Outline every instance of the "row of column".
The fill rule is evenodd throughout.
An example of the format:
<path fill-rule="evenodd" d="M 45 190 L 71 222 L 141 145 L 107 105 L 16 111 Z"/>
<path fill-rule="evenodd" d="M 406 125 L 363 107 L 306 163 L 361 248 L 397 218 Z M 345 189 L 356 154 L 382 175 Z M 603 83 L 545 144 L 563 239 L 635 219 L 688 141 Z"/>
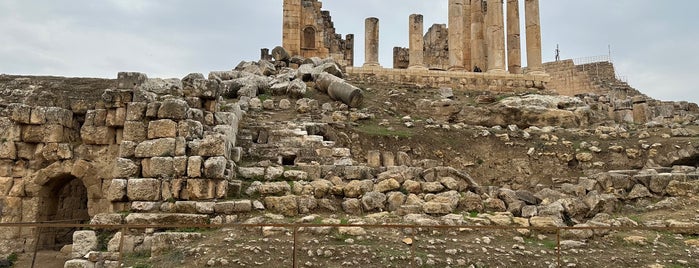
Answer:
<path fill-rule="evenodd" d="M 504 0 L 487 0 L 487 10 L 484 17 L 484 0 L 449 0 L 449 54 L 450 70 L 479 69 L 492 73 L 505 73 L 522 74 L 520 28 L 520 19 L 519 0 L 507 0 L 507 15 L 506 26 L 503 14 Z M 526 41 L 528 73 L 539 74 L 543 72 L 539 5 L 539 0 L 525 0 Z M 505 37 L 505 26 L 507 30 L 507 37 Z"/>
<path fill-rule="evenodd" d="M 505 36 L 505 26 L 503 14 L 504 0 L 487 0 L 487 11 L 484 16 L 484 9 L 483 0 L 449 0 L 449 25 L 448 29 L 449 41 L 449 62 L 451 71 L 472 70 L 480 70 L 492 73 L 507 73 L 518 74 L 522 73 L 521 62 L 521 52 L 519 0 L 507 0 L 507 40 Z M 528 73 L 535 74 L 543 73 L 539 5 L 539 0 L 525 0 L 526 40 Z M 427 69 L 424 64 L 423 15 L 414 14 L 409 17 L 409 69 Z M 371 17 L 365 20 L 365 67 L 379 66 L 378 59 L 379 19 Z"/>

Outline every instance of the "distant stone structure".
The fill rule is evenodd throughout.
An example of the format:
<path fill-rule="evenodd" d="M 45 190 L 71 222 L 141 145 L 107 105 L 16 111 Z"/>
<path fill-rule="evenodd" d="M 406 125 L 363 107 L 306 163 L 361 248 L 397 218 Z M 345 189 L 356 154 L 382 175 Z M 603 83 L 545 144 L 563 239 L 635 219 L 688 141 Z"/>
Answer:
<path fill-rule="evenodd" d="M 500 91 L 517 91 L 535 89 L 544 89 L 550 78 L 545 72 L 542 62 L 539 0 L 525 0 L 527 68 L 522 69 L 519 0 L 507 0 L 507 15 L 505 19 L 504 0 L 449 0 L 449 26 L 442 24 L 435 24 L 423 35 L 423 16 L 418 14 L 409 15 L 409 48 L 394 47 L 393 52 L 393 69 L 375 68 L 377 64 L 364 63 L 372 68 L 348 68 L 349 75 L 362 78 L 375 77 L 379 80 L 398 83 L 416 83 L 434 87 L 448 87 L 466 89 L 484 89 Z M 366 44 L 379 44 L 378 36 L 367 27 Z M 509 29 L 505 37 L 505 27 Z"/>
<path fill-rule="evenodd" d="M 317 0 L 284 0 L 283 5 L 283 42 L 282 46 L 293 56 L 301 56 L 307 58 L 315 57 L 324 58 L 331 57 L 340 64 L 344 66 L 352 66 L 354 63 L 354 34 L 347 34 L 343 40 L 342 35 L 336 33 L 329 11 L 321 10 L 322 6 L 321 2 Z"/>

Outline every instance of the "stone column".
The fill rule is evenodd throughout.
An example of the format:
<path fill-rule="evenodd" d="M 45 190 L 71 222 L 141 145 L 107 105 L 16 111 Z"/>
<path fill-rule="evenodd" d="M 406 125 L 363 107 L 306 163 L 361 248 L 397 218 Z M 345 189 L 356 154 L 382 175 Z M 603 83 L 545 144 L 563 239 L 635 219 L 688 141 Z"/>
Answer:
<path fill-rule="evenodd" d="M 301 0 L 284 0 L 283 5 L 283 29 L 282 46 L 293 56 L 300 55 L 301 51 Z"/>
<path fill-rule="evenodd" d="M 462 37 L 463 43 L 463 65 L 466 71 L 473 71 L 471 60 L 471 4 L 471 0 L 464 0 L 463 5 L 463 39 Z"/>
<path fill-rule="evenodd" d="M 378 60 L 379 40 L 379 19 L 374 17 L 370 17 L 365 20 L 365 60 L 364 67 L 381 67 Z"/>
<path fill-rule="evenodd" d="M 471 0 L 471 21 L 472 19 L 471 28 L 471 55 L 472 71 L 477 67 L 482 70 L 486 70 L 487 67 L 485 50 L 486 51 L 485 45 L 483 23 L 484 18 L 483 13 L 483 9 L 482 0 Z"/>
<path fill-rule="evenodd" d="M 522 74 L 521 63 L 521 50 L 520 27 L 520 23 L 519 0 L 507 0 L 507 40 L 508 62 L 508 69 L 511 74 Z"/>
<path fill-rule="evenodd" d="M 542 61 L 541 40 L 539 5 L 539 0 L 525 0 L 525 9 L 526 31 L 527 67 L 528 73 L 535 74 L 543 74 L 544 72 Z"/>
<path fill-rule="evenodd" d="M 412 14 L 409 18 L 409 65 L 408 69 L 427 69 L 424 64 L 424 36 L 423 15 L 417 14 Z"/>
<path fill-rule="evenodd" d="M 464 58 L 464 15 L 464 0 L 449 0 L 448 29 L 448 42 L 450 71 L 461 71 L 465 69 Z"/>
<path fill-rule="evenodd" d="M 486 39 L 488 43 L 487 53 L 488 69 L 488 73 L 506 73 L 505 67 L 506 63 L 505 40 L 503 9 L 503 0 L 488 0 L 487 10 L 488 14 L 487 28 L 486 30 L 488 35 Z"/>

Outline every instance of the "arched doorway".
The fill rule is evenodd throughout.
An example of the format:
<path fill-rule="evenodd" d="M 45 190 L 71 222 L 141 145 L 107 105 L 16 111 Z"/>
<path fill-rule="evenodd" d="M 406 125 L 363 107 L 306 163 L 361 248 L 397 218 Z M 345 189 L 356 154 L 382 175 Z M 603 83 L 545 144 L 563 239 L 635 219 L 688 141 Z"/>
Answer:
<path fill-rule="evenodd" d="M 303 31 L 302 42 L 302 48 L 307 49 L 315 49 L 316 47 L 316 30 L 311 26 L 306 26 Z"/>
<path fill-rule="evenodd" d="M 64 175 L 51 179 L 42 189 L 40 195 L 40 202 L 39 206 L 40 210 L 38 220 L 40 222 L 75 223 L 84 223 L 90 220 L 87 204 L 88 199 L 86 188 L 81 180 L 71 175 Z M 41 237 L 38 245 L 40 249 L 44 249 L 59 250 L 62 246 L 67 245 L 72 243 L 72 235 L 76 228 L 43 228 L 41 232 Z"/>

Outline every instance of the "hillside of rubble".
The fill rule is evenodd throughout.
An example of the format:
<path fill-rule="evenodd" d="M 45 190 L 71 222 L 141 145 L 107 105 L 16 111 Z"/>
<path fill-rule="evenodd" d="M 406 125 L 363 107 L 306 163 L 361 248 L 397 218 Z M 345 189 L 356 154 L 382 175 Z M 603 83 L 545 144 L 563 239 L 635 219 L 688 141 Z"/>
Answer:
<path fill-rule="evenodd" d="M 151 79 L 136 88 L 135 94 L 172 97 L 186 95 L 187 88 L 203 80 L 216 85 L 221 111 L 240 114 L 232 159 L 234 174 L 228 181 L 226 197 L 203 200 L 183 194 L 164 201 L 124 203 L 129 212 L 106 211 L 92 218 L 93 223 L 147 223 L 150 213 L 185 213 L 203 215 L 213 224 L 252 224 L 293 223 L 343 225 L 347 227 L 304 227 L 297 262 L 305 267 L 361 265 L 365 267 L 457 267 L 556 266 L 555 251 L 561 247 L 567 267 L 597 267 L 608 265 L 651 267 L 693 267 L 698 265 L 699 199 L 699 106 L 693 103 L 654 101 L 621 81 L 596 81 L 597 92 L 566 97 L 555 93 L 557 89 L 513 93 L 428 87 L 414 84 L 392 84 L 349 77 L 331 60 L 292 58 L 276 61 L 241 62 L 234 70 L 190 75 L 182 79 Z M 81 261 L 103 266 L 116 265 L 114 253 L 125 243 L 126 262 L 134 267 L 255 267 L 290 266 L 291 229 L 282 227 L 134 233 L 125 238 L 114 232 L 103 242 L 105 251 Z M 87 111 L 104 99 L 115 80 L 0 75 L 0 115 L 9 116 L 14 106 L 9 103 Z M 556 234 L 529 230 L 481 231 L 466 229 L 374 229 L 351 226 L 364 224 L 471 225 L 529 227 L 669 227 L 696 228 L 679 232 L 594 230 L 565 231 L 562 245 L 555 244 Z M 65 262 L 76 244 L 42 257 L 48 262 Z M 23 254 L 18 263 L 25 265 L 31 256 Z M 173 221 L 188 222 L 189 217 Z"/>

